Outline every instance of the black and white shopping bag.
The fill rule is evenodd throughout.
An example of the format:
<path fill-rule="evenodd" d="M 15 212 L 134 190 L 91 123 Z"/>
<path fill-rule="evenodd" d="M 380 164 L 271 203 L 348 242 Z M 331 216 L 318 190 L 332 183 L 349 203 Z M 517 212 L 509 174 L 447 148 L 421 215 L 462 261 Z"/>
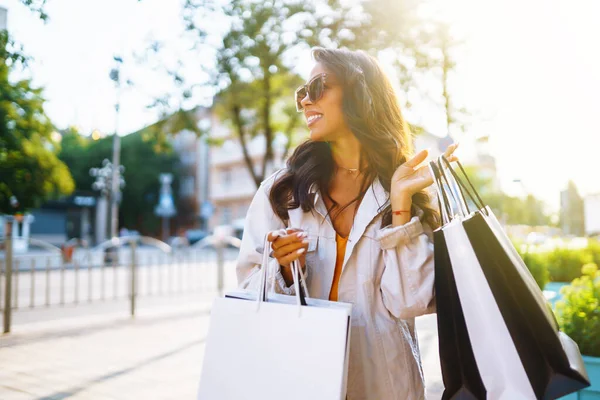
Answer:
<path fill-rule="evenodd" d="M 443 156 L 438 161 L 430 164 L 435 180 L 443 226 L 434 233 L 436 272 L 436 288 L 440 353 L 445 388 L 444 399 L 555 399 L 588 386 L 589 382 L 577 345 L 565 334 L 559 331 L 554 316 L 538 286 L 489 207 L 485 206 L 469 181 L 462 167 L 458 164 L 469 186 L 465 184 Z M 465 200 L 465 193 L 475 209 Z"/>

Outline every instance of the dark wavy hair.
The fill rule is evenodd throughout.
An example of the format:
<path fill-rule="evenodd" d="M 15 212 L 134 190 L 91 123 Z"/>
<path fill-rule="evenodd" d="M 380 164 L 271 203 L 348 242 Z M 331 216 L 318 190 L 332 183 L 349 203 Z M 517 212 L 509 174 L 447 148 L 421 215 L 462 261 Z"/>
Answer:
<path fill-rule="evenodd" d="M 306 212 L 314 210 L 314 199 L 308 191 L 314 185 L 334 203 L 329 212 L 335 209 L 340 212 L 354 202 L 360 200 L 374 179 L 378 177 L 385 190 L 389 195 L 393 172 L 412 155 L 412 136 L 408 125 L 402 115 L 394 89 L 376 59 L 364 52 L 335 49 L 314 48 L 312 52 L 314 60 L 322 65 L 337 78 L 343 89 L 343 101 L 342 108 L 345 121 L 351 131 L 361 144 L 360 165 L 367 164 L 363 176 L 363 184 L 359 196 L 340 209 L 338 204 L 328 194 L 335 167 L 329 143 L 308 140 L 299 145 L 287 161 L 287 167 L 274 183 L 270 192 L 269 199 L 274 212 L 283 220 L 288 220 L 288 210 L 300 207 Z M 411 212 L 414 217 L 417 208 L 423 211 L 421 220 L 434 228 L 439 225 L 439 213 L 430 206 L 430 198 L 427 192 L 422 191 L 413 195 Z M 391 207 L 389 201 L 381 205 L 379 212 L 383 212 L 382 227 L 391 224 Z"/>

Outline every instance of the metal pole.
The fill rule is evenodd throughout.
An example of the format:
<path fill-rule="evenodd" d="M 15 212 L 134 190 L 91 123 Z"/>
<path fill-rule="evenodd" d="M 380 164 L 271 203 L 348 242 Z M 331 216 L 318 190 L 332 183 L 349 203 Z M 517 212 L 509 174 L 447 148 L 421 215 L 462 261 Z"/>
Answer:
<path fill-rule="evenodd" d="M 35 279 L 36 261 L 34 257 L 33 259 L 32 257 L 30 266 L 31 270 L 31 278 L 30 299 L 30 308 L 33 308 L 35 303 Z"/>
<path fill-rule="evenodd" d="M 169 233 L 169 221 L 167 217 L 163 217 L 162 220 L 162 238 L 163 242 L 167 243 L 170 231 Z"/>
<path fill-rule="evenodd" d="M 12 307 L 11 303 L 12 297 L 12 273 L 13 253 L 12 234 L 13 222 L 9 216 L 6 226 L 5 257 L 5 268 L 6 266 L 5 283 L 6 284 L 5 293 L 3 327 L 3 333 L 10 333 L 11 321 L 11 311 Z"/>
<path fill-rule="evenodd" d="M 118 223 L 118 209 L 120 193 L 119 183 L 120 181 L 119 175 L 120 175 L 119 167 L 120 163 L 120 137 L 115 129 L 113 141 L 112 181 L 111 196 L 111 218 L 110 233 L 111 237 L 117 237 Z M 118 122 L 119 105 L 116 105 L 117 115 L 117 120 Z"/>
<path fill-rule="evenodd" d="M 122 59 L 114 57 L 117 62 L 117 66 L 111 73 L 111 78 L 115 83 L 116 88 L 115 119 L 115 132 L 113 138 L 112 172 L 111 193 L 111 220 L 110 231 L 111 237 L 116 237 L 118 228 L 118 203 L 120 200 L 120 157 L 121 143 L 119 133 L 119 124 L 120 102 L 121 89 L 120 80 L 120 64 L 122 63 Z"/>
<path fill-rule="evenodd" d="M 50 307 L 50 267 L 51 261 L 49 257 L 46 260 L 46 288 L 45 293 L 46 301 L 45 303 L 46 307 Z"/>
<path fill-rule="evenodd" d="M 135 317 L 137 290 L 136 292 L 137 284 L 137 277 L 136 272 L 137 274 L 136 261 L 136 248 L 137 244 L 135 240 L 130 241 L 131 249 L 131 289 L 130 287 L 131 293 L 131 304 L 130 311 L 131 317 Z"/>
<path fill-rule="evenodd" d="M 62 307 L 65 303 L 65 264 L 63 259 L 60 266 L 60 304 Z"/>
<path fill-rule="evenodd" d="M 74 299 L 74 303 L 77 304 L 79 303 L 79 261 L 76 259 L 74 259 L 74 265 L 75 281 L 75 285 L 74 292 L 75 290 Z"/>
<path fill-rule="evenodd" d="M 223 295 L 224 281 L 224 243 L 222 240 L 218 240 L 216 244 L 217 256 L 217 289 L 220 297 Z"/>

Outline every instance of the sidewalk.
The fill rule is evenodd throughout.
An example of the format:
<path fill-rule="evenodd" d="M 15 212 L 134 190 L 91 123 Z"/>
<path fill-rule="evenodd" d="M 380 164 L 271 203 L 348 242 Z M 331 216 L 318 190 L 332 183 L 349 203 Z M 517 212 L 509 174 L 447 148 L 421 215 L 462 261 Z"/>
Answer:
<path fill-rule="evenodd" d="M 27 324 L 16 327 L 14 335 L 0 336 L 0 400 L 33 399 L 45 400 L 56 399 L 118 399 L 127 400 L 194 399 L 200 372 L 209 318 L 210 300 L 197 298 L 193 300 L 178 301 L 163 308 L 141 309 L 135 320 L 123 315 L 81 316 L 67 320 L 58 320 Z M 435 315 L 418 318 L 419 338 L 429 399 L 440 399 L 442 387 L 437 350 L 437 339 Z"/>

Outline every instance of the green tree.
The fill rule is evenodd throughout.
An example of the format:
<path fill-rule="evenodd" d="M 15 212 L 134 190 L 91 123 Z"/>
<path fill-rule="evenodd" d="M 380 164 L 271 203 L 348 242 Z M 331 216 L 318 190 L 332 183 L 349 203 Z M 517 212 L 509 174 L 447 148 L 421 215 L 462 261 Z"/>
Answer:
<path fill-rule="evenodd" d="M 122 192 L 122 202 L 119 209 L 119 216 L 120 226 L 138 230 L 146 234 L 154 235 L 158 233 L 159 219 L 154 214 L 154 208 L 158 201 L 158 195 L 160 188 L 158 177 L 160 173 L 173 173 L 175 178 L 173 186 L 176 194 L 178 182 L 178 160 L 175 154 L 163 144 L 159 146 L 157 140 L 145 138 L 142 130 L 122 137 L 121 161 L 125 168 L 124 177 L 126 184 Z M 89 175 L 89 169 L 93 167 L 99 167 L 104 159 L 110 159 L 112 152 L 112 136 L 95 141 L 81 135 L 73 130 L 63 133 L 62 146 L 60 157 L 70 168 L 75 179 L 77 190 L 90 190 L 95 179 Z"/>
<path fill-rule="evenodd" d="M 214 67 L 210 72 L 210 83 L 219 88 L 215 100 L 215 108 L 218 114 L 229 123 L 240 142 L 246 166 L 257 186 L 264 179 L 268 163 L 274 160 L 272 143 L 276 132 L 283 132 L 288 138 L 288 150 L 300 121 L 290 94 L 303 80 L 283 61 L 290 50 L 298 46 L 303 40 L 298 31 L 308 27 L 299 19 L 306 11 L 314 11 L 314 6 L 306 3 L 283 1 L 250 2 L 246 0 L 234 0 L 223 6 L 211 1 L 190 1 L 185 6 L 185 18 L 187 29 L 193 36 L 193 41 L 199 46 L 212 47 L 216 54 Z M 248 151 L 248 142 L 257 135 L 265 135 L 265 156 L 259 169 L 255 168 Z M 230 24 L 229 28 L 223 35 L 207 29 L 199 21 L 207 17 L 207 12 L 218 15 Z M 300 24 L 293 31 L 286 24 L 295 19 Z"/>
<path fill-rule="evenodd" d="M 445 23 L 438 23 L 436 26 L 436 32 L 432 40 L 435 44 L 436 48 L 439 52 L 435 69 L 439 69 L 439 80 L 442 86 L 442 95 L 445 118 L 446 132 L 449 135 L 463 133 L 466 127 L 465 121 L 469 114 L 467 110 L 463 107 L 458 107 L 455 103 L 449 84 L 451 75 L 456 66 L 456 61 L 453 55 L 453 51 L 462 44 L 461 42 L 453 38 L 451 32 L 449 25 Z"/>
<path fill-rule="evenodd" d="M 71 193 L 75 187 L 67 166 L 56 156 L 60 147 L 53 137 L 54 128 L 44 111 L 43 89 L 33 87 L 29 79 L 23 79 L 13 82 L 10 78 L 10 73 L 16 68 L 26 68 L 27 60 L 21 49 L 16 47 L 5 30 L 0 35 L 0 212 L 10 214 L 22 212 L 37 205 L 50 197 Z"/>
<path fill-rule="evenodd" d="M 45 7 L 47 0 L 20 0 L 21 3 L 30 9 L 33 13 L 37 14 L 42 21 L 46 22 L 48 19 L 48 15 L 45 11 Z"/>
<path fill-rule="evenodd" d="M 310 2 L 232 0 L 224 3 L 211 0 L 186 0 L 184 8 L 184 25 L 193 47 L 203 59 L 200 67 L 209 77 L 204 84 L 216 86 L 215 110 L 230 124 L 241 145 L 247 167 L 257 186 L 264 178 L 267 164 L 273 159 L 272 142 L 276 133 L 282 131 L 288 138 L 288 150 L 296 143 L 295 133 L 300 131 L 300 119 L 293 107 L 292 92 L 302 81 L 294 70 L 299 50 L 312 46 L 341 47 L 367 50 L 375 55 L 382 50 L 392 57 L 404 96 L 419 85 L 412 77 L 420 71 L 426 73 L 441 62 L 435 54 L 440 42 L 433 40 L 439 32 L 427 24 L 418 16 L 418 2 L 411 0 L 375 0 L 368 2 L 350 3 L 337 0 Z M 181 64 L 179 69 L 166 71 L 174 80 L 179 97 L 190 99 L 197 81 L 187 82 Z M 248 141 L 257 135 L 265 135 L 265 156 L 261 166 L 255 167 L 248 154 Z M 152 53 L 160 53 L 164 48 L 160 42 L 155 42 L 149 47 Z M 171 102 L 164 96 L 152 105 L 163 107 Z M 218 26 L 206 21 L 222 21 Z"/>
<path fill-rule="evenodd" d="M 545 204 L 534 196 L 529 193 L 525 198 L 513 197 L 502 192 L 494 187 L 492 179 L 481 175 L 478 171 L 477 166 L 466 166 L 465 170 L 475 188 L 480 195 L 484 203 L 489 206 L 497 217 L 509 224 L 520 224 L 533 226 L 550 225 L 550 217 L 545 211 Z"/>

